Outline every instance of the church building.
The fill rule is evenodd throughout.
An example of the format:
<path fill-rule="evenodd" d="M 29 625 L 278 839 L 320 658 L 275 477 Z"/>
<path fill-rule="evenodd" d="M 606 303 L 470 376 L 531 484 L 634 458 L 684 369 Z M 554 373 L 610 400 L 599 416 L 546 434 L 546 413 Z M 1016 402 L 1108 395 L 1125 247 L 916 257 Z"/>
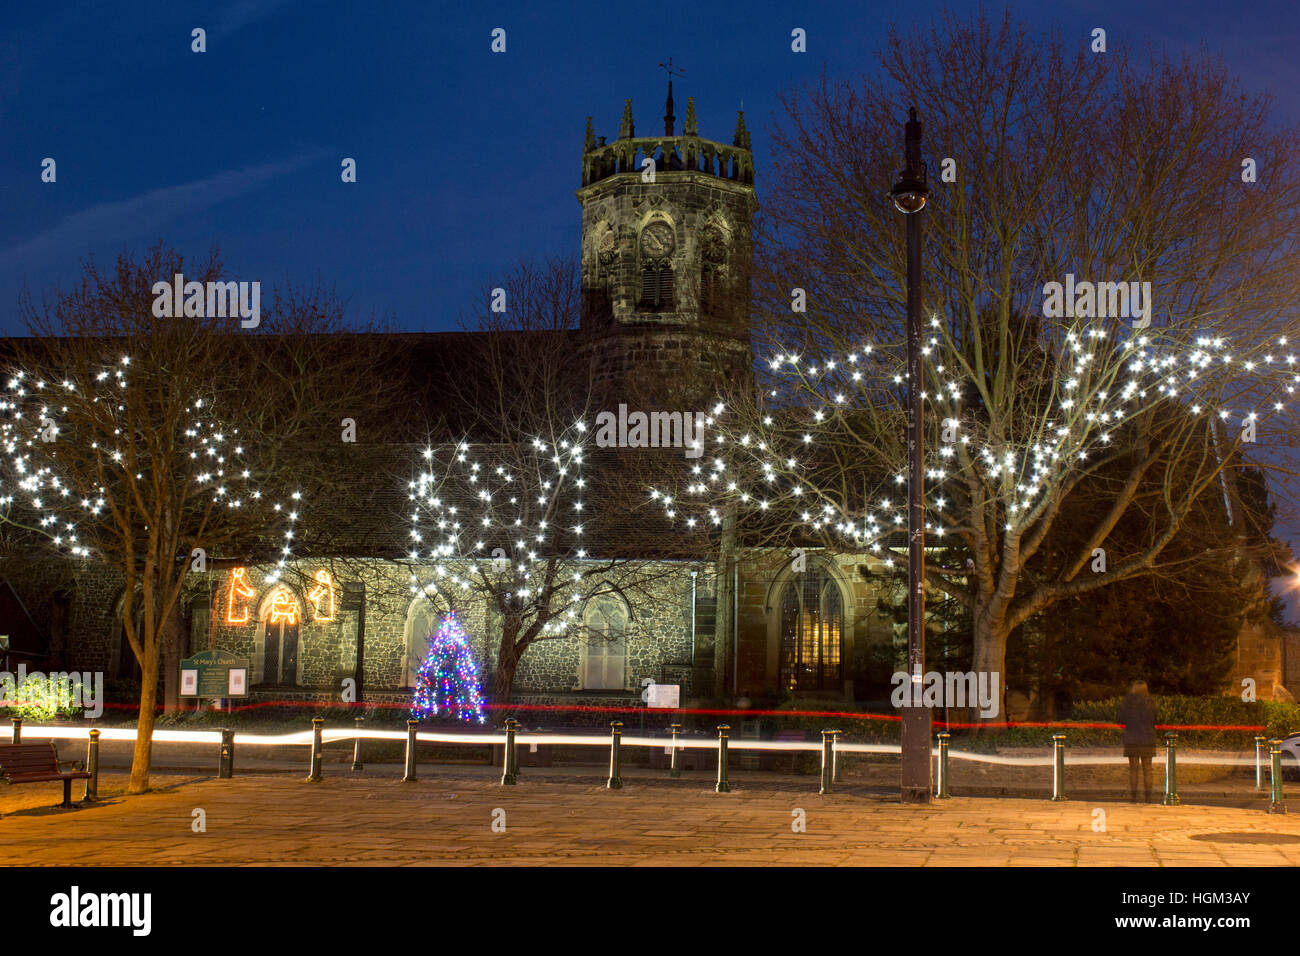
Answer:
<path fill-rule="evenodd" d="M 596 408 L 701 410 L 712 406 L 719 381 L 744 382 L 751 374 L 749 291 L 753 217 L 758 209 L 750 135 L 740 112 L 729 142 L 702 137 L 692 99 L 678 132 L 670 80 L 662 131 L 638 136 L 629 99 L 615 140 L 597 135 L 589 117 L 581 155 L 580 345 L 571 360 L 589 364 Z M 519 662 L 511 694 L 518 704 L 635 706 L 646 682 L 677 684 L 684 702 L 746 699 L 771 705 L 797 697 L 837 704 L 885 696 L 903 628 L 895 611 L 903 596 L 867 557 L 750 550 L 665 560 L 647 600 L 606 593 L 582 606 L 580 626 L 530 647 Z M 189 579 L 173 661 L 206 649 L 229 651 L 249 662 L 250 699 L 338 701 L 350 685 L 369 702 L 408 702 L 428 641 L 447 609 L 434 595 L 410 588 L 411 570 L 382 549 L 359 545 L 289 576 L 270 566 L 236 566 L 220 561 Z M 140 675 L 121 622 L 123 595 L 111 572 L 86 565 L 57 586 L 4 593 L 20 623 L 12 653 L 33 667 L 103 671 L 126 695 Z M 490 692 L 502 625 L 489 601 L 456 608 L 471 639 L 484 688 Z M 443 364 L 470 332 L 403 335 L 405 350 Z M 362 524 L 384 497 L 401 498 L 397 487 L 365 491 L 365 505 L 335 518 L 344 525 Z M 646 537 L 633 532 L 609 547 L 636 559 Z M 398 461 L 409 449 L 389 449 Z"/>

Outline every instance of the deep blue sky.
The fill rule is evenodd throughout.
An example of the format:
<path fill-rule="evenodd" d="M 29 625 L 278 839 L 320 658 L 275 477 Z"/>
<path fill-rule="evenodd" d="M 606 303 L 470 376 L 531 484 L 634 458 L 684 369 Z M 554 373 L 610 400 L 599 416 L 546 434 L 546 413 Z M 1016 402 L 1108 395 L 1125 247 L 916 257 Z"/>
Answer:
<path fill-rule="evenodd" d="M 695 96 L 703 136 L 729 141 L 742 98 L 755 143 L 760 199 L 775 95 L 824 69 L 837 76 L 868 68 L 889 24 L 927 21 L 942 9 L 939 2 L 695 3 L 463 3 L 260 0 L 210 4 L 169 2 L 10 4 L 0 36 L 0 333 L 19 332 L 14 303 L 24 279 L 37 291 L 72 281 L 88 253 L 103 260 L 161 237 L 190 255 L 220 243 L 230 275 L 270 284 L 324 278 L 360 315 L 375 314 L 411 330 L 450 329 L 495 276 L 521 258 L 575 251 L 579 236 L 578 178 L 585 117 L 593 114 L 597 133 L 615 139 L 624 98 L 632 96 L 639 132 L 661 123 L 665 76 L 655 65 L 670 54 L 688 73 L 676 86 L 679 125 L 688 95 Z M 1010 5 L 1036 27 L 1055 27 L 1082 45 L 1095 25 L 1106 27 L 1111 50 L 1153 44 L 1175 50 L 1203 46 L 1224 56 L 1249 87 L 1277 92 L 1281 119 L 1300 119 L 1295 51 L 1300 44 L 1300 6 L 1291 0 L 1249 3 L 1037 0 Z M 339 182 L 339 162 L 346 155 L 358 160 L 358 183 Z M 190 53 L 190 30 L 199 25 L 208 31 L 208 53 Z M 40 182 L 40 162 L 46 156 L 57 159 L 58 183 Z M 790 31 L 807 29 L 809 53 L 790 52 Z M 490 31 L 507 29 L 506 54 L 490 53 Z"/>
<path fill-rule="evenodd" d="M 944 8 L 938 0 L 819 2 L 569 3 L 467 3 L 246 0 L 232 3 L 132 2 L 21 4 L 11 0 L 4 12 L 0 46 L 0 334 L 21 333 L 15 302 L 24 280 L 37 292 L 74 281 L 87 254 L 103 260 L 161 238 L 192 256 L 220 243 L 229 276 L 275 284 L 323 279 L 349 300 L 354 315 L 374 315 L 410 330 L 449 330 L 504 270 L 523 258 L 575 252 L 579 238 L 578 182 L 585 117 L 593 115 L 597 133 L 615 139 L 625 97 L 632 97 L 639 132 L 653 130 L 661 120 L 665 83 L 656 63 L 670 55 L 687 70 L 676 86 L 679 123 L 693 94 L 703 136 L 729 142 L 742 99 L 754 141 L 760 202 L 776 94 L 826 71 L 834 77 L 870 69 L 889 26 L 927 22 Z M 1092 27 L 1106 27 L 1110 49 L 1206 49 L 1223 57 L 1248 88 L 1275 93 L 1279 121 L 1300 122 L 1300 4 L 1293 0 L 1049 0 L 1022 0 L 1009 5 L 1036 30 L 1059 29 L 1067 42 L 1087 43 Z M 338 163 L 347 155 L 358 160 L 358 183 L 341 184 Z M 58 183 L 40 182 L 40 163 L 46 156 L 57 159 Z M 190 53 L 190 30 L 207 29 L 208 52 Z M 793 27 L 807 30 L 808 53 L 789 51 Z M 507 53 L 489 52 L 494 27 L 507 29 Z M 964 13 L 975 5 L 953 0 L 950 7 Z M 1294 541 L 1296 516 L 1283 518 Z"/>

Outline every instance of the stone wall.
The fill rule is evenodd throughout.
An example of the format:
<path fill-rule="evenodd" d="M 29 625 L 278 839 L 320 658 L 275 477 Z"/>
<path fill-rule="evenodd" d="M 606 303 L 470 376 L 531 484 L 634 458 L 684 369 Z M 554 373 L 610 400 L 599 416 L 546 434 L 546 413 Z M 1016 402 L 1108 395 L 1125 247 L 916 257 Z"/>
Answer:
<path fill-rule="evenodd" d="M 115 659 L 115 642 L 121 637 L 115 623 L 123 591 L 123 575 L 100 565 L 79 561 L 55 559 L 26 561 L 6 572 L 27 613 L 42 636 L 48 639 L 50 656 L 45 666 L 54 669 L 69 669 L 110 672 Z M 0 621 L 0 633 L 5 630 Z"/>
<path fill-rule="evenodd" d="M 232 612 L 228 569 L 212 573 L 214 580 L 192 590 L 188 604 L 200 622 L 193 628 L 195 648 L 211 645 L 249 659 L 254 685 L 272 684 L 263 675 L 265 636 L 272 594 L 281 588 L 291 594 L 298 614 L 298 687 L 340 693 L 355 667 L 357 612 L 336 606 L 334 621 L 314 621 L 314 609 L 306 597 L 313 584 L 310 577 L 300 583 L 290 575 L 273 581 L 270 568 L 249 568 L 244 579 L 257 594 L 247 600 L 238 595 Z M 410 591 L 409 567 L 376 561 L 349 563 L 348 577 L 366 584 L 365 683 L 368 693 L 405 687 L 408 671 L 424 660 L 426 630 L 437 626 L 438 612 Z M 690 577 L 686 569 L 658 565 L 645 572 L 653 578 L 637 589 L 640 599 L 628 611 L 625 635 L 626 653 L 624 688 L 639 697 L 642 678 L 664 681 L 666 665 L 690 666 Z M 516 671 L 515 688 L 520 695 L 582 692 L 582 660 L 588 638 L 581 627 L 570 633 L 537 641 L 526 651 Z M 485 691 L 490 691 L 502 632 L 494 614 L 489 613 L 487 596 L 478 593 L 456 608 L 467 632 Z M 242 618 L 247 611 L 247 621 L 232 623 L 230 617 Z"/>
<path fill-rule="evenodd" d="M 354 674 L 358 611 L 346 607 L 338 590 L 333 621 L 316 620 L 309 596 L 317 566 L 310 564 L 275 581 L 269 568 L 249 568 L 245 577 L 255 594 L 246 600 L 236 594 L 233 616 L 247 621 L 232 622 L 229 566 L 192 576 L 182 604 L 189 639 L 187 655 L 214 646 L 249 659 L 254 695 L 262 699 L 292 699 L 309 691 L 317 701 L 341 700 L 346 680 Z M 623 687 L 592 692 L 583 680 L 588 637 L 581 626 L 566 635 L 538 641 L 526 651 L 516 672 L 515 700 L 592 700 L 592 706 L 623 706 L 622 702 L 639 703 L 643 679 L 681 685 L 682 699 L 712 697 L 710 675 L 715 637 L 724 640 L 727 661 L 733 653 L 730 636 L 711 633 L 721 614 L 697 621 L 692 661 L 691 565 L 657 565 L 645 569 L 646 582 L 628 591 Z M 413 595 L 409 566 L 378 560 L 354 560 L 333 567 L 337 578 L 365 583 L 365 688 L 369 701 L 403 701 L 409 673 L 423 661 L 429 631 L 435 628 L 440 615 Z M 843 701 L 870 672 L 873 648 L 894 648 L 900 638 L 890 602 L 901 599 L 881 575 L 861 571 L 875 566 L 859 555 L 823 558 L 809 550 L 808 565 L 826 560 L 844 597 L 843 661 L 846 686 L 823 693 Z M 788 552 L 747 553 L 741 564 L 738 694 L 778 694 L 776 654 L 781 590 L 792 571 Z M 87 565 L 78 570 L 68 609 L 70 641 L 64 667 L 111 672 L 119 628 L 120 577 Z M 282 587 L 292 598 L 298 620 L 298 678 L 290 687 L 262 679 L 266 623 L 274 591 Z M 502 630 L 485 597 L 479 594 L 457 608 L 469 637 L 485 691 L 490 693 Z M 714 584 L 711 567 L 696 565 L 701 596 L 709 594 Z"/>
<path fill-rule="evenodd" d="M 1284 630 L 1270 620 L 1247 624 L 1238 632 L 1235 664 L 1227 691 L 1228 695 L 1240 695 L 1243 691 L 1242 678 L 1254 679 L 1257 698 L 1263 700 L 1293 700 L 1289 690 L 1284 686 L 1283 659 Z"/>

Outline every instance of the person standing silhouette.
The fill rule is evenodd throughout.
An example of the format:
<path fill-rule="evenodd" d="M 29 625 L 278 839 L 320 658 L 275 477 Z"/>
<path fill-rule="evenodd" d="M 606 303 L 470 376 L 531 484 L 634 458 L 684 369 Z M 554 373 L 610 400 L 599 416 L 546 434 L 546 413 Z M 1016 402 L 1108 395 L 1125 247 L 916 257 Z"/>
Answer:
<path fill-rule="evenodd" d="M 1124 726 L 1123 738 L 1124 754 L 1129 759 L 1129 770 L 1131 802 L 1138 802 L 1138 771 L 1140 761 L 1144 786 L 1145 802 L 1151 802 L 1152 791 L 1151 776 L 1153 759 L 1156 747 L 1155 709 L 1145 681 L 1135 681 L 1119 707 L 1118 719 Z"/>

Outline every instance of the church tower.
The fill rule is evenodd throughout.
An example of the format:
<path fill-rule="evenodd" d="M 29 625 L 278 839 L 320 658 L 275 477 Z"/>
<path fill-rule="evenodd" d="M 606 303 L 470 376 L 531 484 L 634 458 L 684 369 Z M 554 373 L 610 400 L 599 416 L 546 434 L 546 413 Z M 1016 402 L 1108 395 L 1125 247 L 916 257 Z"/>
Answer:
<path fill-rule="evenodd" d="M 582 205 L 581 324 L 592 362 L 599 401 L 684 410 L 707 410 L 718 395 L 720 378 L 748 377 L 752 359 L 749 316 L 752 218 L 757 208 L 750 137 L 741 111 L 730 145 L 700 137 L 693 98 L 688 101 L 682 133 L 676 135 L 671 73 L 662 135 L 636 136 L 630 99 L 626 102 L 618 137 L 612 144 L 596 136 L 588 116 L 578 199 Z"/>

